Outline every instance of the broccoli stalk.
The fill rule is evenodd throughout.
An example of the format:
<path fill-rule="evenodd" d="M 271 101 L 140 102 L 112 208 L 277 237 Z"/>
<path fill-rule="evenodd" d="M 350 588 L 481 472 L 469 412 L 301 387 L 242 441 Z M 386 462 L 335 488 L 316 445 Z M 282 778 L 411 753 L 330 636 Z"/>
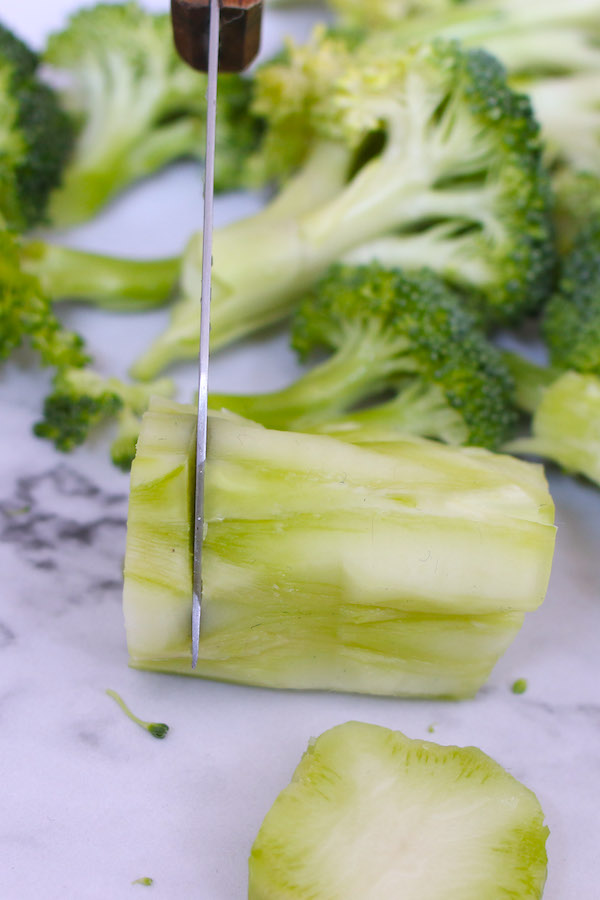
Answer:
<path fill-rule="evenodd" d="M 90 253 L 40 241 L 22 241 L 20 263 L 25 271 L 37 277 L 45 294 L 54 301 L 76 300 L 104 308 L 118 311 L 141 310 L 162 305 L 169 299 L 177 280 L 181 260 L 177 257 L 154 260 L 135 260 Z"/>
<path fill-rule="evenodd" d="M 369 440 L 371 435 L 406 432 L 461 443 L 496 447 L 506 440 L 513 421 L 511 380 L 498 352 L 480 333 L 472 316 L 463 307 L 460 299 L 435 275 L 425 270 L 412 274 L 385 270 L 374 264 L 369 267 L 335 266 L 300 306 L 294 319 L 293 344 L 303 357 L 324 348 L 334 353 L 290 386 L 274 393 L 258 395 L 210 395 L 209 402 L 213 410 L 224 408 L 272 428 L 334 433 L 352 440 Z M 394 399 L 357 413 L 354 408 L 391 390 L 396 392 Z"/>
<path fill-rule="evenodd" d="M 111 4 L 103 3 L 74 13 L 63 31 L 51 36 L 44 61 L 69 81 L 63 94 L 64 104 L 80 124 L 76 144 L 60 189 L 52 197 L 51 216 L 54 223 L 63 227 L 89 218 L 117 192 L 179 157 L 200 155 L 205 125 L 205 80 L 182 63 L 174 48 L 169 15 L 151 15 L 134 2 Z M 236 75 L 224 75 L 220 81 L 218 162 L 215 180 L 217 189 L 230 189 L 245 183 L 245 160 L 257 142 L 260 129 L 257 119 L 248 112 L 252 88 L 249 82 Z"/>
<path fill-rule="evenodd" d="M 73 127 L 69 118 L 60 108 L 57 97 L 51 88 L 37 79 L 38 57 L 8 29 L 0 24 L 0 226 L 23 230 L 45 221 L 49 194 L 60 182 L 64 165 L 71 151 L 73 140 Z"/>
<path fill-rule="evenodd" d="M 445 223 L 456 240 L 448 253 L 435 257 L 435 239 L 427 259 L 449 281 L 484 298 L 488 317 L 510 321 L 536 308 L 548 293 L 554 266 L 546 175 L 541 166 L 537 127 L 526 99 L 509 91 L 500 64 L 483 52 L 463 53 L 457 45 L 439 43 L 412 48 L 404 57 L 373 42 L 352 52 L 340 40 L 317 35 L 309 47 L 292 49 L 290 62 L 275 64 L 260 73 L 268 96 L 259 95 L 261 112 L 271 103 L 274 135 L 287 145 L 289 132 L 297 138 L 303 121 L 306 153 L 320 136 L 347 148 L 353 159 L 348 169 L 348 153 L 341 155 L 343 166 L 333 178 L 344 185 L 332 195 L 331 190 L 311 209 L 247 219 L 215 233 L 211 338 L 214 349 L 289 314 L 299 296 L 335 261 L 360 247 L 389 236 L 401 244 L 405 236 L 423 235 Z M 131 370 L 136 377 L 149 378 L 170 362 L 197 354 L 201 239 L 197 235 L 188 246 L 182 273 L 182 298 L 175 307 L 170 327 Z"/>
<path fill-rule="evenodd" d="M 203 622 L 198 667 L 192 671 L 189 605 L 192 586 L 192 536 L 195 482 L 196 410 L 154 397 L 144 419 L 132 471 L 125 566 L 124 611 L 131 664 L 136 667 L 280 688 L 327 689 L 411 696 L 466 696 L 474 694 L 519 628 L 525 611 L 538 607 L 546 590 L 554 545 L 553 506 L 541 469 L 479 448 L 455 448 L 415 438 L 386 445 L 353 445 L 323 436 L 269 430 L 238 418 L 210 415 L 205 483 L 205 531 L 203 547 Z"/>
<path fill-rule="evenodd" d="M 53 392 L 44 401 L 44 419 L 34 426 L 34 432 L 37 436 L 51 440 L 60 451 L 68 452 L 85 442 L 91 430 L 99 424 L 114 418 L 117 425 L 117 433 L 111 445 L 111 458 L 114 464 L 125 471 L 131 466 L 141 425 L 141 417 L 148 407 L 151 396 L 158 395 L 169 397 L 174 394 L 174 383 L 168 379 L 163 379 L 147 384 L 127 384 L 114 377 L 105 378 L 89 368 L 61 369 L 54 380 Z"/>

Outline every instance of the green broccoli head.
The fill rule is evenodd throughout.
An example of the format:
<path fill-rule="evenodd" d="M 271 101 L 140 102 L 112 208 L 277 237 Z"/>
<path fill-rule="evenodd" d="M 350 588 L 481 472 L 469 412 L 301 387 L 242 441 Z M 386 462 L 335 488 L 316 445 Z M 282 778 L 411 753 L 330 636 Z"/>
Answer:
<path fill-rule="evenodd" d="M 393 261 L 393 245 L 397 245 L 399 264 L 406 265 L 404 247 L 418 238 L 422 247 L 418 262 L 442 260 L 443 274 L 453 282 L 484 295 L 491 317 L 509 321 L 538 308 L 549 292 L 555 264 L 548 176 L 542 164 L 539 128 L 527 98 L 510 90 L 502 64 L 483 51 L 464 51 L 454 42 L 434 42 L 399 53 L 394 44 L 375 36 L 350 51 L 342 40 L 318 32 L 307 47 L 290 48 L 289 63 L 265 68 L 258 78 L 257 105 L 267 120 L 271 143 L 286 148 L 288 134 L 302 133 L 307 147 L 316 136 L 348 144 L 353 150 L 356 162 L 354 174 L 338 201 L 314 216 L 312 241 L 339 240 L 341 253 L 363 249 L 363 259 L 371 252 L 378 259 L 378 240 L 388 238 L 387 266 Z M 431 229 L 437 244 L 440 224 L 445 227 L 446 244 L 441 254 L 426 242 Z"/>
<path fill-rule="evenodd" d="M 358 364 L 369 371 L 372 382 L 371 396 L 376 397 L 378 391 L 413 378 L 443 394 L 446 405 L 459 413 L 467 428 L 465 443 L 495 448 L 504 440 L 514 423 L 512 404 L 512 380 L 499 352 L 487 340 L 459 298 L 433 273 L 426 270 L 413 273 L 385 270 L 375 264 L 368 267 L 336 266 L 300 307 L 294 320 L 293 345 L 302 358 L 321 348 L 346 355 L 350 347 Z"/>
<path fill-rule="evenodd" d="M 60 107 L 55 92 L 37 79 L 38 57 L 8 29 L 0 25 L 0 219 L 6 226 L 22 230 L 47 220 L 46 211 L 50 193 L 60 183 L 64 167 L 72 150 L 73 138 L 73 123 Z"/>
<path fill-rule="evenodd" d="M 385 440 L 399 433 L 423 434 L 449 442 L 495 447 L 505 440 L 515 419 L 512 407 L 512 381 L 498 351 L 489 344 L 458 296 L 433 273 L 426 270 L 413 273 L 385 270 L 374 264 L 363 267 L 336 265 L 297 309 L 293 329 L 293 345 L 303 360 L 316 351 L 329 351 L 330 355 L 288 387 L 272 394 L 233 396 L 211 394 L 209 400 L 212 410 L 226 409 L 272 428 L 330 433 L 352 440 Z M 369 403 L 377 405 L 355 411 Z M 379 402 L 391 393 L 392 399 Z"/>
<path fill-rule="evenodd" d="M 84 366 L 88 359 L 81 336 L 65 330 L 53 311 L 51 302 L 42 289 L 38 279 L 22 270 L 20 245 L 16 237 L 0 229 L 0 361 L 5 359 L 27 340 L 40 356 L 42 364 L 59 368 Z"/>
<path fill-rule="evenodd" d="M 572 369 L 580 372 L 600 375 L 600 217 L 596 216 L 589 221 L 578 234 L 571 251 L 564 260 L 561 278 L 556 292 L 547 305 L 543 321 L 543 334 L 549 349 L 552 364 L 559 369 Z"/>
<path fill-rule="evenodd" d="M 59 451 L 68 452 L 84 443 L 93 429 L 101 423 L 113 419 L 117 420 L 117 432 L 111 447 L 111 456 L 114 464 L 125 470 L 129 468 L 133 459 L 142 416 L 148 406 L 151 395 L 170 397 L 174 394 L 174 384 L 168 378 L 142 385 L 125 383 L 114 377 L 107 378 L 88 368 L 80 369 L 66 369 L 59 371 L 55 379 L 52 393 L 44 400 L 44 419 L 34 426 L 34 432 L 37 436 L 51 440 Z"/>
<path fill-rule="evenodd" d="M 53 68 L 68 75 L 69 86 L 63 94 L 65 104 L 79 121 L 80 126 L 73 158 L 65 174 L 65 183 L 52 200 L 52 218 L 57 225 L 72 224 L 90 217 L 119 190 L 178 158 L 202 154 L 205 123 L 205 77 L 189 69 L 179 58 L 174 48 L 170 18 L 167 14 L 150 14 L 136 2 L 102 3 L 76 11 L 64 30 L 50 37 L 44 60 Z M 221 167 L 216 174 L 216 185 L 221 188 L 237 186 L 243 178 L 243 160 L 258 136 L 259 125 L 249 111 L 250 89 L 247 82 L 235 74 L 221 78 L 218 117 L 221 128 L 220 143 L 227 147 Z"/>

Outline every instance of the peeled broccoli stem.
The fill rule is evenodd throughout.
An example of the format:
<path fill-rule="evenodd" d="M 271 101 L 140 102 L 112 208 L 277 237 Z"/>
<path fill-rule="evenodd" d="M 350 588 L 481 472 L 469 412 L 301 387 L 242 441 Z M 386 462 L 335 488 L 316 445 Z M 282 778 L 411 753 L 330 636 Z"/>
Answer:
<path fill-rule="evenodd" d="M 133 260 L 90 253 L 39 241 L 22 244 L 21 257 L 23 269 L 38 278 L 46 295 L 54 301 L 75 300 L 115 311 L 140 310 L 163 305 L 169 298 L 177 281 L 181 260 L 177 257 L 154 260 Z"/>
<path fill-rule="evenodd" d="M 600 486 L 600 379 L 594 375 L 541 367 L 513 354 L 506 355 L 516 386 L 516 400 L 521 409 L 532 414 L 531 435 L 519 438 L 508 443 L 504 448 L 507 452 L 542 457 L 557 464 L 568 472 L 583 475 Z"/>
<path fill-rule="evenodd" d="M 154 398 L 144 420 L 132 473 L 125 567 L 124 608 L 131 664 L 137 667 L 282 688 L 314 688 L 416 696 L 469 696 L 483 683 L 493 664 L 518 630 L 523 612 L 542 602 L 548 578 L 554 539 L 552 503 L 540 469 L 477 449 L 456 449 L 424 441 L 399 441 L 386 449 L 352 446 L 328 437 L 272 431 L 236 418 L 209 417 L 203 557 L 204 613 L 198 668 L 190 669 L 190 616 L 196 415 L 194 409 Z"/>

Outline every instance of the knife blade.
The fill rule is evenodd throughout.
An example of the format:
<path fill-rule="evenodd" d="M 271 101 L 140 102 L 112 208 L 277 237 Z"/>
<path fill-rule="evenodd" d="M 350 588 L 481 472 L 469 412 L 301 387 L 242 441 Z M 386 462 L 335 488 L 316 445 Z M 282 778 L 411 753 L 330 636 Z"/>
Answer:
<path fill-rule="evenodd" d="M 204 485 L 207 443 L 207 418 L 212 252 L 217 83 L 219 71 L 240 72 L 252 62 L 259 50 L 262 13 L 262 0 L 171 0 L 171 10 L 175 45 L 181 57 L 193 68 L 208 72 L 207 91 L 206 145 L 204 186 L 201 297 L 201 316 L 198 377 L 198 418 L 196 456 L 193 555 L 192 632 L 192 668 L 196 667 L 198 659 L 203 591 L 202 568 L 202 549 L 204 534 Z"/>
<path fill-rule="evenodd" d="M 207 104 L 203 223 L 203 245 L 201 291 L 201 314 L 198 389 L 198 404 L 193 559 L 192 634 L 192 668 L 196 667 L 198 661 L 202 594 L 202 551 L 204 524 L 204 485 L 207 439 L 208 380 L 212 255 L 214 184 L 216 129 L 217 83 L 219 56 L 220 0 L 211 0 L 209 22 Z"/>

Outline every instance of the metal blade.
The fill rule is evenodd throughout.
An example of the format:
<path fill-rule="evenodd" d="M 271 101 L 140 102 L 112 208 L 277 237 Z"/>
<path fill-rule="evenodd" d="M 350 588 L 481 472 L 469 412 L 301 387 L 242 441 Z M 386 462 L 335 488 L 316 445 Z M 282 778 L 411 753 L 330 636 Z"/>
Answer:
<path fill-rule="evenodd" d="M 219 0 L 210 0 L 209 52 L 208 59 L 207 116 L 204 191 L 203 238 L 201 309 L 198 392 L 198 409 L 193 564 L 192 639 L 192 668 L 196 667 L 198 659 L 203 584 L 202 579 L 202 547 L 204 527 L 204 483 L 207 441 L 207 410 L 211 285 L 215 148 L 217 87 L 219 47 L 220 13 Z"/>

